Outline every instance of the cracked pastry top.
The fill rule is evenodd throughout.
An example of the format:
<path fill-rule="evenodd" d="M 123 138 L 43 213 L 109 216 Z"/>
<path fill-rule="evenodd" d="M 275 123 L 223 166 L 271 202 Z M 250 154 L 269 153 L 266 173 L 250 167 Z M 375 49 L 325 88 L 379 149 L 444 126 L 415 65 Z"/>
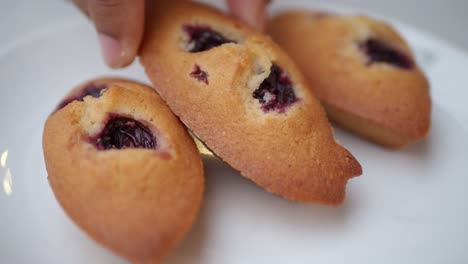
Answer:
<path fill-rule="evenodd" d="M 272 37 L 296 62 L 306 77 L 312 90 L 322 102 L 331 120 L 363 137 L 387 147 L 399 148 L 424 139 L 427 135 L 430 127 L 431 105 L 429 82 L 417 64 L 410 47 L 399 33 L 387 23 L 365 16 L 351 16 L 312 11 L 289 10 L 274 16 L 268 25 L 268 31 Z"/>
<path fill-rule="evenodd" d="M 361 167 L 351 153 L 335 142 L 332 129 L 319 102 L 308 88 L 305 80 L 289 57 L 266 36 L 259 33 L 238 21 L 212 8 L 197 3 L 182 1 L 162 1 L 153 6 L 149 5 L 144 39 L 140 52 L 140 60 L 156 89 L 174 112 L 212 151 L 244 176 L 270 192 L 292 200 L 336 205 L 343 202 L 347 180 L 362 173 Z"/>
<path fill-rule="evenodd" d="M 204 186 L 204 180 L 202 163 L 194 143 L 186 130 L 164 102 L 152 88 L 136 82 L 113 78 L 101 78 L 92 80 L 73 89 L 46 121 L 43 137 L 43 147 L 48 179 L 57 200 L 72 220 L 97 242 L 135 263 L 155 263 L 161 261 L 178 243 L 190 228 L 198 212 L 201 203 Z"/>

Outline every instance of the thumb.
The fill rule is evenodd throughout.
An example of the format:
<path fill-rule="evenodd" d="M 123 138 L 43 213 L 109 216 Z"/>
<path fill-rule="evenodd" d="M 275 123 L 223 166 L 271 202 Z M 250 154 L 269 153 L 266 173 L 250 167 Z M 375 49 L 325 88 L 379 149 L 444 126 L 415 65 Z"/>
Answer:
<path fill-rule="evenodd" d="M 270 1 L 266 0 L 228 0 L 228 5 L 234 16 L 246 22 L 252 26 L 256 29 L 260 31 L 264 30 L 267 17 L 266 7 Z"/>
<path fill-rule="evenodd" d="M 111 68 L 117 68 L 126 66 L 132 62 L 136 56 L 143 35 L 144 25 L 144 9 L 145 5 L 144 0 L 88 0 L 88 13 L 95 25 L 98 35 L 104 60 Z"/>

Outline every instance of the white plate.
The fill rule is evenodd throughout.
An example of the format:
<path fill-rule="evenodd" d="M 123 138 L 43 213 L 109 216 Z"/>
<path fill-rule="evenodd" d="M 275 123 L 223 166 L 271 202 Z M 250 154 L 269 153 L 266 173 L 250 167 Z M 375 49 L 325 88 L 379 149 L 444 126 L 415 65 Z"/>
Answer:
<path fill-rule="evenodd" d="M 468 110 L 464 103 L 468 97 L 466 76 L 468 63 L 468 56 L 446 43 L 390 19 L 411 43 L 432 84 L 433 108 L 432 128 L 429 138 L 422 143 L 400 151 L 390 151 L 369 143 L 341 130 L 336 130 L 336 136 L 360 161 L 364 169 L 364 175 L 349 182 L 345 204 L 338 208 L 293 203 L 267 193 L 225 165 L 213 159 L 205 158 L 207 181 L 205 200 L 198 221 L 181 246 L 169 258 L 168 263 L 346 263 L 468 263 L 468 193 L 466 189 L 468 185 Z M 67 22 L 45 27 L 31 35 L 6 43 L 0 51 L 0 106 L 1 110 L 0 151 L 0 263 L 127 263 L 91 240 L 69 220 L 57 203 L 48 184 L 41 146 L 42 129 L 45 119 L 57 103 L 70 88 L 87 79 L 105 74 L 119 75 L 147 81 L 138 62 L 126 70 L 111 71 L 102 64 L 93 28 L 77 12 Z M 306 1 L 290 1 L 288 5 L 312 6 Z M 287 5 L 285 0 L 273 7 L 279 9 Z"/>

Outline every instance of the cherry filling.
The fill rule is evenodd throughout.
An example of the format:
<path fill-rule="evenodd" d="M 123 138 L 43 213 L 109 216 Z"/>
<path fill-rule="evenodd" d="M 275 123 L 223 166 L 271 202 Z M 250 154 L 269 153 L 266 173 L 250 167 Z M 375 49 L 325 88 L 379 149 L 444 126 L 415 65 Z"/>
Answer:
<path fill-rule="evenodd" d="M 101 84 L 97 85 L 97 84 L 92 83 L 80 90 L 74 95 L 66 99 L 61 103 L 59 105 L 56 109 L 61 109 L 63 108 L 72 102 L 76 100 L 77 101 L 83 101 L 84 97 L 89 96 L 91 96 L 95 98 L 99 98 L 102 94 L 102 91 L 106 89 L 107 88 L 107 84 Z"/>
<path fill-rule="evenodd" d="M 156 139 L 150 129 L 140 122 L 131 118 L 117 116 L 110 119 L 100 134 L 96 138 L 92 140 L 95 146 L 100 150 L 116 149 L 137 148 L 156 149 L 157 143 Z"/>
<path fill-rule="evenodd" d="M 193 71 L 190 74 L 190 76 L 195 78 L 200 81 L 205 82 L 203 83 L 208 84 L 208 74 L 204 71 L 201 69 L 199 65 L 195 64 Z"/>
<path fill-rule="evenodd" d="M 107 88 L 107 85 L 103 84 L 101 84 L 97 85 L 93 83 L 89 85 L 85 87 L 86 88 L 82 90 L 81 95 L 78 99 L 79 101 L 83 101 L 83 98 L 86 96 L 90 95 L 95 98 L 99 98 L 102 94 L 102 91 Z"/>
<path fill-rule="evenodd" d="M 219 33 L 213 30 L 209 26 L 199 25 L 184 25 L 183 28 L 189 37 L 188 48 L 188 52 L 200 52 L 208 50 L 214 47 L 216 47 L 226 43 L 235 43 L 235 41 L 226 38 Z"/>
<path fill-rule="evenodd" d="M 269 76 L 261 83 L 258 89 L 253 92 L 253 97 L 259 101 L 262 105 L 263 111 L 267 112 L 271 110 L 277 110 L 280 112 L 284 112 L 287 107 L 298 100 L 294 92 L 292 83 L 288 76 L 284 73 L 280 67 L 275 64 L 274 63 L 271 67 Z"/>
<path fill-rule="evenodd" d="M 376 39 L 370 38 L 364 42 L 359 44 L 360 49 L 367 55 L 369 59 L 368 64 L 378 63 L 381 62 L 391 64 L 398 67 L 405 69 L 409 69 L 413 67 L 413 62 L 411 58 L 404 53 L 391 47 L 380 41 Z"/>

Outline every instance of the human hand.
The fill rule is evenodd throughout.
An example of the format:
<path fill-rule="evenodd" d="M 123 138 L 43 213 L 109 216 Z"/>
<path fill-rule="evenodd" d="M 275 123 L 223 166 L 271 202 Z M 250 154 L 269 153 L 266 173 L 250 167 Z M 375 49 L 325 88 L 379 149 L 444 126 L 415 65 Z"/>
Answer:
<path fill-rule="evenodd" d="M 144 28 L 145 0 L 72 0 L 93 22 L 97 30 L 103 58 L 107 65 L 113 68 L 120 68 L 131 64 L 137 55 L 138 49 L 142 40 Z M 269 0 L 227 0 L 229 8 L 234 16 L 239 18 L 259 30 L 263 29 L 266 16 L 266 6 Z"/>

